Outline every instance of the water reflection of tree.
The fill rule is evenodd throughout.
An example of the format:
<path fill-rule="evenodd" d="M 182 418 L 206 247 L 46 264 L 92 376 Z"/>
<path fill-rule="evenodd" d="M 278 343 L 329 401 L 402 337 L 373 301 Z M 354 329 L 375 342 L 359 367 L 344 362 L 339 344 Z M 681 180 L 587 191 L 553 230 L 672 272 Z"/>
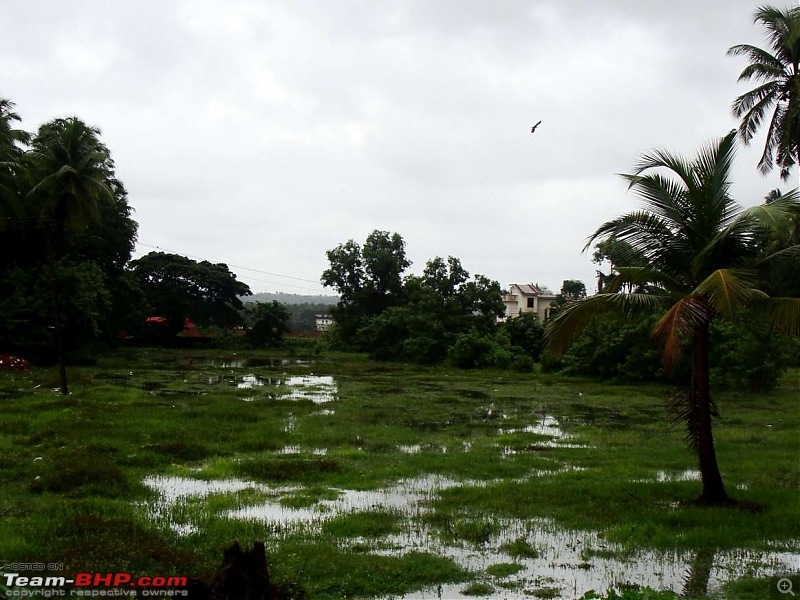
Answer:
<path fill-rule="evenodd" d="M 684 577 L 684 585 L 681 597 L 693 599 L 707 597 L 709 581 L 715 555 L 715 549 L 698 549 L 695 554 L 691 564 Z"/>

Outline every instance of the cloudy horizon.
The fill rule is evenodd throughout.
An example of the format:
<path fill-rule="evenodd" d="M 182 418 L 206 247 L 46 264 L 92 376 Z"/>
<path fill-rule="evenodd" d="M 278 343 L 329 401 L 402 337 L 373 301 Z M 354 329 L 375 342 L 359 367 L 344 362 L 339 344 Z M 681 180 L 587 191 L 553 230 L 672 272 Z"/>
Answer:
<path fill-rule="evenodd" d="M 130 2 L 9 0 L 0 24 L 0 63 L 4 75 L 0 97 L 11 99 L 28 132 L 52 118 L 74 115 L 101 130 L 140 227 L 135 258 L 157 248 L 228 265 L 254 292 L 333 293 L 316 282 L 327 265 L 325 251 L 352 238 L 360 243 L 375 229 L 401 233 L 415 274 L 434 256 L 457 256 L 469 273 L 486 275 L 502 284 L 537 282 L 557 291 L 564 279 L 581 279 L 591 293 L 595 285 L 591 252 L 581 253 L 587 238 L 602 222 L 638 207 L 618 173 L 629 172 L 641 154 L 657 147 L 689 156 L 738 125 L 729 112 L 732 100 L 754 85 L 736 83 L 746 59 L 725 55 L 731 45 L 745 43 L 766 47 L 762 29 L 751 21 L 756 4 L 744 1 L 664 2 L 563 0 L 482 2 L 477 0 L 338 1 L 222 1 Z M 764 137 L 760 134 L 749 148 L 739 147 L 732 194 L 743 207 L 758 204 L 771 189 L 797 187 L 797 169 L 788 182 L 756 172 Z"/>

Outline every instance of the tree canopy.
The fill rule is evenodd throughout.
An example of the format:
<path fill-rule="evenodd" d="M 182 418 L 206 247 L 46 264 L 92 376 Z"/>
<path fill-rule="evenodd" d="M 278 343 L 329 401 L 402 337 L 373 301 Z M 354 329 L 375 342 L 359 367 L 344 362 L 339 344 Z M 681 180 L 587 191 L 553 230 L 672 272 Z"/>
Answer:
<path fill-rule="evenodd" d="M 185 318 L 189 318 L 199 325 L 212 326 L 228 329 L 240 323 L 241 319 L 239 312 L 243 307 L 240 297 L 252 294 L 249 286 L 239 281 L 224 263 L 213 264 L 207 261 L 198 262 L 184 256 L 160 252 L 152 252 L 130 263 L 131 272 L 146 296 L 153 316 L 167 317 L 170 331 L 176 334 L 182 329 Z"/>
<path fill-rule="evenodd" d="M 0 99 L 0 228 L 0 288 L 3 292 L 0 306 L 5 317 L 0 324 L 0 349 L 25 356 L 38 362 L 47 362 L 57 356 L 60 367 L 62 393 L 67 393 L 66 356 L 97 340 L 110 340 L 124 324 L 127 315 L 137 314 L 132 302 L 138 296 L 130 291 L 123 269 L 130 257 L 137 231 L 122 183 L 117 180 L 110 152 L 100 139 L 100 131 L 75 117 L 57 119 L 44 123 L 33 136 L 15 127 L 20 117 L 12 111 L 13 103 Z"/>
<path fill-rule="evenodd" d="M 340 295 L 340 301 L 332 311 L 337 321 L 337 334 L 344 344 L 355 347 L 357 331 L 366 320 L 401 302 L 403 290 L 403 274 L 410 264 L 405 252 L 405 242 L 399 234 L 375 230 L 367 238 L 362 247 L 352 239 L 326 252 L 330 267 L 323 272 L 321 279 L 324 286 L 335 288 Z"/>
<path fill-rule="evenodd" d="M 470 276 L 456 257 L 436 257 L 428 261 L 421 275 L 402 276 L 409 263 L 405 254 L 405 243 L 400 234 L 374 230 L 361 248 L 353 239 L 326 253 L 331 266 L 322 275 L 323 283 L 336 289 L 341 295 L 341 301 L 332 311 L 336 319 L 333 337 L 342 347 L 366 351 L 376 358 L 435 363 L 445 359 L 462 335 L 491 336 L 495 334 L 497 319 L 504 311 L 499 284 L 481 275 Z"/>

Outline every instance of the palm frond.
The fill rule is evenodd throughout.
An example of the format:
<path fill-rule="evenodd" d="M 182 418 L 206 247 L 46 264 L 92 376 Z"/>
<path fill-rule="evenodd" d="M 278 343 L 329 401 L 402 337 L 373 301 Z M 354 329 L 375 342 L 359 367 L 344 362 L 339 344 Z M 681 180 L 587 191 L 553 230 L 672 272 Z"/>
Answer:
<path fill-rule="evenodd" d="M 754 22 L 760 22 L 767 31 L 769 41 L 774 53 L 785 62 L 791 63 L 793 58 L 797 58 L 796 40 L 800 39 L 800 7 L 780 8 L 769 6 L 760 6 L 754 16 Z"/>
<path fill-rule="evenodd" d="M 779 231 L 793 218 L 797 216 L 800 209 L 800 189 L 796 188 L 783 194 L 769 202 L 745 209 L 739 215 L 731 227 L 737 226 L 740 222 L 745 227 L 755 227 L 764 232 L 772 232 Z"/>
<path fill-rule="evenodd" d="M 749 309 L 757 316 L 760 316 L 766 319 L 768 323 L 777 330 L 787 335 L 800 336 L 800 298 L 782 298 L 760 298 L 753 302 Z"/>
<path fill-rule="evenodd" d="M 737 97 L 732 104 L 732 113 L 737 118 L 743 118 L 752 119 L 756 118 L 760 124 L 763 113 L 773 104 L 778 100 L 781 85 L 779 81 L 765 83 Z M 741 136 L 743 132 L 741 124 L 739 130 Z M 746 142 L 750 139 L 742 139 Z M 757 106 L 757 110 L 752 110 Z M 749 115 L 752 111 L 753 115 Z"/>
<path fill-rule="evenodd" d="M 769 255 L 763 258 L 757 263 L 759 266 L 774 263 L 772 262 L 779 263 L 785 261 L 791 261 L 796 264 L 800 264 L 800 244 L 784 248 Z"/>
<path fill-rule="evenodd" d="M 687 159 L 680 155 L 663 149 L 655 149 L 642 155 L 640 159 L 634 166 L 634 175 L 639 175 L 645 171 L 653 169 L 664 168 L 674 173 L 688 186 L 692 183 L 691 163 Z"/>
<path fill-rule="evenodd" d="M 599 227 L 590 237 L 583 251 L 598 239 L 614 238 L 627 242 L 638 255 L 651 262 L 661 262 L 661 259 L 670 256 L 679 257 L 683 252 L 681 239 L 677 237 L 661 216 L 646 211 L 636 211 L 622 216 L 607 222 Z"/>
<path fill-rule="evenodd" d="M 627 314 L 635 312 L 652 310 L 662 307 L 666 301 L 665 297 L 654 294 L 605 293 L 592 296 L 573 303 L 567 304 L 549 324 L 546 328 L 547 352 L 551 355 L 560 355 L 564 353 L 571 343 L 590 322 L 600 314 L 608 313 Z"/>
<path fill-rule="evenodd" d="M 771 80 L 786 74 L 784 63 L 767 51 L 752 45 L 742 44 L 731 47 L 727 52 L 728 55 L 745 56 L 750 63 L 742 72 L 737 80 L 741 82 L 749 80 L 754 78 L 758 80 L 767 81 Z"/>
<path fill-rule="evenodd" d="M 663 345 L 663 358 L 665 370 L 669 371 L 677 364 L 683 353 L 683 341 L 690 338 L 696 327 L 703 323 L 708 322 L 711 318 L 712 312 L 709 306 L 699 298 L 694 296 L 687 296 L 682 298 L 671 307 L 659 320 L 653 330 L 653 336 Z"/>
<path fill-rule="evenodd" d="M 617 267 L 616 272 L 607 282 L 604 291 L 610 293 L 617 293 L 623 286 L 627 285 L 641 287 L 648 284 L 655 285 L 665 290 L 676 291 L 680 286 L 671 276 L 659 270 L 652 267 Z"/>
<path fill-rule="evenodd" d="M 693 392 L 690 388 L 678 388 L 671 393 L 667 399 L 667 411 L 670 418 L 669 428 L 674 429 L 681 425 L 685 425 L 686 429 L 685 440 L 690 449 L 696 450 L 699 442 L 699 422 L 696 398 Z M 719 412 L 713 399 L 709 398 L 711 415 L 715 417 L 719 417 Z"/>
<path fill-rule="evenodd" d="M 713 308 L 715 312 L 727 318 L 732 318 L 737 311 L 757 300 L 769 297 L 762 291 L 757 289 L 757 275 L 754 271 L 745 269 L 718 269 L 701 282 L 692 293 L 695 296 L 701 296 L 707 299 L 709 305 Z"/>
<path fill-rule="evenodd" d="M 653 173 L 646 176 L 621 174 L 619 175 L 629 182 L 629 190 L 634 190 L 643 201 L 645 210 L 658 215 L 667 220 L 669 225 L 673 228 L 680 228 L 686 225 L 687 208 L 685 199 L 687 194 L 685 188 L 675 181 L 665 177 L 659 173 Z"/>
<path fill-rule="evenodd" d="M 779 103 L 775 109 L 767 132 L 764 150 L 757 166 L 757 167 L 762 174 L 768 174 L 772 169 L 776 162 L 773 158 L 780 149 L 780 133 L 786 126 L 786 118 L 787 108 L 783 105 Z"/>
<path fill-rule="evenodd" d="M 781 178 L 788 179 L 792 168 L 800 159 L 800 109 L 795 108 L 800 100 L 800 89 L 797 84 L 800 55 L 800 7 L 788 8 L 777 8 L 770 6 L 761 6 L 755 12 L 754 21 L 761 24 L 767 32 L 770 48 L 766 50 L 749 45 L 738 45 L 730 48 L 727 54 L 744 56 L 751 62 L 741 73 L 739 80 L 756 80 L 763 84 L 738 97 L 732 105 L 733 116 L 740 118 L 739 135 L 747 145 L 764 124 L 767 113 L 772 112 L 763 151 L 757 165 L 758 170 L 764 174 L 769 173 L 775 166 L 779 167 Z"/>
<path fill-rule="evenodd" d="M 699 443 L 699 422 L 697 416 L 697 406 L 691 390 L 687 388 L 677 388 L 667 397 L 667 411 L 670 419 L 669 424 L 670 429 L 675 429 L 682 424 L 686 426 L 685 440 L 689 448 L 695 452 Z"/>
<path fill-rule="evenodd" d="M 719 226 L 727 224 L 732 214 L 738 211 L 739 207 L 733 201 L 728 192 L 731 184 L 730 178 L 736 151 L 736 130 L 732 130 L 717 141 L 708 144 L 702 147 L 694 163 L 693 173 L 697 181 L 698 194 L 689 195 L 694 214 L 700 217 L 701 228 L 703 237 L 707 239 L 707 232 L 717 230 Z"/>

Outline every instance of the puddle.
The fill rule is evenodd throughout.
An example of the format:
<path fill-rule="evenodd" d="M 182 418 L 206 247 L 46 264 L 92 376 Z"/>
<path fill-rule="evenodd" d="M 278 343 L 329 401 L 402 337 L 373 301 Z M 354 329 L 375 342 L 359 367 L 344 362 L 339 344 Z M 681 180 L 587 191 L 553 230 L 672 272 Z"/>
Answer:
<path fill-rule="evenodd" d="M 398 446 L 398 450 L 403 453 L 408 454 L 416 454 L 422 451 L 422 444 L 415 444 L 413 445 L 402 445 Z"/>
<path fill-rule="evenodd" d="M 278 379 L 273 382 L 273 378 L 266 378 L 252 374 L 248 374 L 241 377 L 236 386 L 238 389 L 250 389 L 256 387 L 261 387 L 267 385 L 276 385 L 281 381 Z"/>
<path fill-rule="evenodd" d="M 556 438 L 561 438 L 568 437 L 566 433 L 562 430 L 558 419 L 550 415 L 545 415 L 536 423 L 522 428 L 498 429 L 498 435 L 518 433 L 529 433 Z"/>
<path fill-rule="evenodd" d="M 315 456 L 325 456 L 328 452 L 328 448 L 315 448 L 308 450 L 303 449 L 301 446 L 293 445 L 287 445 L 277 452 L 278 454 L 287 455 L 296 455 L 309 453 Z"/>
<path fill-rule="evenodd" d="M 655 481 L 659 483 L 684 482 L 691 481 L 701 481 L 701 474 L 699 470 L 689 469 L 691 470 L 675 471 L 670 471 L 660 470 L 656 472 L 655 477 L 633 480 L 638 483 L 645 483 Z"/>
<path fill-rule="evenodd" d="M 397 509 L 410 516 L 421 515 L 423 501 L 432 499 L 442 490 L 465 484 L 439 476 L 433 475 L 415 479 L 401 480 L 391 487 L 380 490 L 333 490 L 340 494 L 336 500 L 321 500 L 312 509 L 284 507 L 279 501 L 282 494 L 295 492 L 303 487 L 274 487 L 250 481 L 235 479 L 208 481 L 179 477 L 166 477 L 154 476 L 145 478 L 143 483 L 160 494 L 158 500 L 148 508 L 151 515 L 160 519 L 166 519 L 172 509 L 179 505 L 186 498 L 201 497 L 217 493 L 232 493 L 248 489 L 271 492 L 276 500 L 225 512 L 221 517 L 261 522 L 284 527 L 301 524 L 312 525 L 348 512 L 382 509 Z M 195 530 L 193 526 L 171 524 L 172 529 L 180 535 L 187 535 Z M 299 447 L 287 445 L 288 453 L 299 452 Z"/>
<path fill-rule="evenodd" d="M 389 536 L 381 541 L 402 550 L 380 550 L 376 552 L 394 556 L 416 551 L 429 552 L 452 559 L 464 568 L 483 573 L 490 565 L 513 562 L 523 568 L 516 573 L 503 579 L 502 583 L 512 589 L 494 589 L 504 599 L 531 598 L 538 591 L 551 590 L 545 597 L 566 599 L 579 597 L 591 589 L 603 590 L 629 582 L 658 589 L 669 589 L 679 593 L 691 591 L 690 596 L 695 597 L 696 589 L 686 590 L 699 573 L 709 572 L 702 592 L 717 593 L 727 581 L 746 576 L 765 577 L 775 573 L 793 571 L 800 555 L 788 552 L 761 552 L 733 550 L 705 557 L 700 553 L 640 551 L 625 557 L 612 557 L 614 549 L 594 532 L 569 532 L 546 520 L 523 521 L 511 519 L 499 519 L 494 522 L 502 532 L 480 548 L 448 545 L 420 531 L 410 536 Z M 466 585 L 460 584 L 408 593 L 403 599 L 446 598 L 470 598 L 461 592 Z M 511 557 L 507 552 L 509 545 L 523 543 L 539 552 L 536 558 Z M 497 585 L 497 580 L 485 575 L 482 579 L 485 583 Z"/>
<path fill-rule="evenodd" d="M 322 404 L 337 400 L 338 390 L 336 382 L 333 376 L 310 375 L 292 376 L 284 374 L 279 376 L 266 376 L 254 373 L 238 374 L 232 372 L 227 374 L 204 375 L 202 379 L 203 383 L 209 386 L 226 385 L 234 386 L 238 389 L 249 390 L 264 390 L 269 389 L 268 399 L 299 401 L 310 401 L 316 404 Z M 148 391 L 160 390 L 166 386 L 166 382 L 145 382 L 144 389 Z M 257 400 L 258 396 L 249 396 L 243 399 L 247 402 Z M 333 410 L 327 413 L 321 411 L 320 414 L 333 414 Z M 188 379 L 182 383 L 190 383 Z"/>
<path fill-rule="evenodd" d="M 296 376 L 285 378 L 285 385 L 291 389 L 288 398 L 295 400 L 309 400 L 317 404 L 326 403 L 336 400 L 337 394 L 337 387 L 333 376 L 323 376 L 309 375 L 307 376 Z"/>
<path fill-rule="evenodd" d="M 289 414 L 283 424 L 282 431 L 286 433 L 291 433 L 295 431 L 297 426 L 297 417 L 293 414 Z"/>
<path fill-rule="evenodd" d="M 234 356 L 228 357 L 194 357 L 190 360 L 190 364 L 220 368 L 236 369 L 237 368 L 248 368 L 265 367 L 269 368 L 293 366 L 306 366 L 311 364 L 311 361 L 306 359 L 289 359 L 256 357 L 242 358 L 238 358 Z"/>
<path fill-rule="evenodd" d="M 434 444 L 415 444 L 411 445 L 401 445 L 397 446 L 398 451 L 405 454 L 417 454 L 424 451 L 444 454 L 448 452 L 447 446 L 445 446 Z"/>
<path fill-rule="evenodd" d="M 508 456 L 527 451 L 535 451 L 541 449 L 556 448 L 579 449 L 587 449 L 593 446 L 569 442 L 573 437 L 562 430 L 558 419 L 551 415 L 545 415 L 536 423 L 518 428 L 500 428 L 496 431 L 498 436 L 520 433 L 528 433 L 551 439 L 542 439 L 533 441 L 526 447 L 499 446 L 502 456 Z"/>
<path fill-rule="evenodd" d="M 153 518 L 167 520 L 172 511 L 188 498 L 249 489 L 266 492 L 268 501 L 221 512 L 218 517 L 262 523 L 273 531 L 302 527 L 308 533 L 318 532 L 323 522 L 341 514 L 372 510 L 398 511 L 409 521 L 406 533 L 389 535 L 378 539 L 343 539 L 342 544 L 372 547 L 375 554 L 398 556 L 413 552 L 425 552 L 449 558 L 465 568 L 481 574 L 492 565 L 511 562 L 520 566 L 521 570 L 501 580 L 510 589 L 495 590 L 507 599 L 528 598 L 540 590 L 550 589 L 550 598 L 576 598 L 591 589 L 604 590 L 628 582 L 681 593 L 703 573 L 702 591 L 718 592 L 726 581 L 746 576 L 763 577 L 793 570 L 800 559 L 800 554 L 791 552 L 760 552 L 738 549 L 713 553 L 639 551 L 631 555 L 621 555 L 616 547 L 594 532 L 565 530 L 547 519 L 521 519 L 477 517 L 492 522 L 491 534 L 479 545 L 442 536 L 440 531 L 428 526 L 422 518 L 428 511 L 429 502 L 445 489 L 461 486 L 482 486 L 485 482 L 471 481 L 459 482 L 436 474 L 400 481 L 384 489 L 368 491 L 337 489 L 337 499 L 322 499 L 311 507 L 293 508 L 280 504 L 281 497 L 300 491 L 302 487 L 275 487 L 242 480 L 207 481 L 175 477 L 148 477 L 143 482 L 159 493 L 159 500 L 148 507 Z M 468 598 L 462 592 L 465 583 L 414 592 L 401 597 L 406 599 L 445 598 Z M 180 535 L 188 535 L 196 530 L 191 523 L 176 524 L 170 526 Z M 527 557 L 511 556 L 511 548 L 522 546 L 534 550 Z M 497 585 L 498 580 L 487 575 L 479 576 L 486 583 Z M 296 453 L 302 450 L 296 446 L 286 446 L 283 453 Z M 538 474 L 546 476 L 553 471 Z"/>
<path fill-rule="evenodd" d="M 179 535 L 190 535 L 198 530 L 193 523 L 177 523 L 170 519 L 170 511 L 182 501 L 187 498 L 201 498 L 212 494 L 229 493 L 234 493 L 248 489 L 263 491 L 268 490 L 266 486 L 252 482 L 236 479 L 206 481 L 195 479 L 178 477 L 148 476 L 143 480 L 143 484 L 159 493 L 159 498 L 153 503 L 142 503 L 146 507 L 151 519 L 157 522 L 168 520 L 170 528 Z"/>
<path fill-rule="evenodd" d="M 656 480 L 661 483 L 672 482 L 695 481 L 701 481 L 701 474 L 699 470 L 684 470 L 686 471 L 676 472 L 658 471 L 656 475 Z"/>

